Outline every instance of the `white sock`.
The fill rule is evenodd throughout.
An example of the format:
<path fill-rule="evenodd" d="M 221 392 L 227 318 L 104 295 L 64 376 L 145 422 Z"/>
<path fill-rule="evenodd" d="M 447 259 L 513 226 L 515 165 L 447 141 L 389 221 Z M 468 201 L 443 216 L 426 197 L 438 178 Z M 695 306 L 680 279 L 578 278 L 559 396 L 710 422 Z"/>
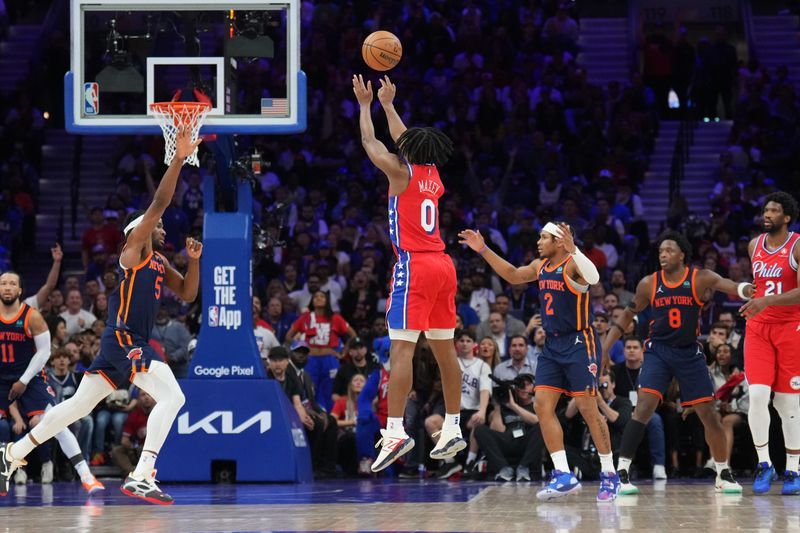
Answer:
<path fill-rule="evenodd" d="M 80 477 L 82 482 L 89 482 L 93 476 L 92 475 L 88 465 L 84 459 L 83 461 L 82 454 L 78 456 L 70 459 L 74 466 Z"/>
<path fill-rule="evenodd" d="M 387 417 L 387 431 L 390 435 L 397 436 L 401 436 L 405 435 L 404 425 L 403 424 L 404 420 L 403 417 Z"/>
<path fill-rule="evenodd" d="M 613 463 L 613 457 L 612 453 L 604 454 L 599 454 L 601 466 L 601 471 L 607 473 L 616 473 Z"/>
<path fill-rule="evenodd" d="M 149 476 L 153 471 L 157 455 L 148 451 L 143 451 L 141 455 L 138 463 L 135 469 L 130 475 L 136 479 L 143 479 Z"/>
<path fill-rule="evenodd" d="M 460 413 L 452 414 L 446 412 L 444 420 L 443 429 L 451 428 L 454 427 L 458 427 L 460 430 Z"/>
<path fill-rule="evenodd" d="M 754 446 L 757 452 L 759 464 L 765 462 L 771 466 L 772 464 L 769 453 L 769 447 L 768 443 L 761 446 Z"/>
<path fill-rule="evenodd" d="M 469 451 L 471 452 L 468 452 L 467 462 L 468 464 L 476 460 L 477 458 L 477 453 L 475 452 Z"/>
<path fill-rule="evenodd" d="M 560 472 L 569 473 L 570 471 L 565 450 L 559 450 L 550 454 L 552 460 L 554 464 L 554 468 Z"/>
<path fill-rule="evenodd" d="M 632 460 L 629 458 L 620 457 L 618 461 L 618 464 L 617 469 L 619 470 L 623 470 L 630 471 L 630 468 Z"/>
<path fill-rule="evenodd" d="M 722 473 L 723 470 L 728 469 L 729 469 L 728 461 L 720 462 L 715 461 L 714 464 L 715 464 L 716 472 L 718 476 Z"/>
<path fill-rule="evenodd" d="M 793 472 L 798 472 L 798 469 L 800 461 L 800 454 L 788 454 L 787 452 L 786 470 Z"/>

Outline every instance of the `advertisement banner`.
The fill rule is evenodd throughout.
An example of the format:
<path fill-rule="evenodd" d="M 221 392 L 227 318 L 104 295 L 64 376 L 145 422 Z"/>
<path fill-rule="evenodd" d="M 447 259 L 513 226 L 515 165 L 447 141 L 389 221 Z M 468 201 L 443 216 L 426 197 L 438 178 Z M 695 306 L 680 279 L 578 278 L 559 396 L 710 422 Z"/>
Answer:
<path fill-rule="evenodd" d="M 225 379 L 217 380 L 184 379 L 179 382 L 187 400 L 173 425 L 158 459 L 158 477 L 160 481 L 211 482 L 213 463 L 219 461 L 236 462 L 236 482 L 306 482 L 312 480 L 310 449 L 303 426 L 294 408 L 276 381 L 263 379 L 237 380 Z"/>

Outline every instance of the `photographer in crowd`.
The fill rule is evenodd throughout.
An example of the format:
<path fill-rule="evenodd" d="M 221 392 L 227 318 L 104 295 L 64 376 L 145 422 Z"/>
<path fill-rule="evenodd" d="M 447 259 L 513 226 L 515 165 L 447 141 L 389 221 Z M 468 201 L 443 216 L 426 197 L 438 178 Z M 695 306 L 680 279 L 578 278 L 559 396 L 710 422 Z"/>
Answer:
<path fill-rule="evenodd" d="M 541 461 L 544 448 L 544 442 L 534 410 L 534 379 L 532 374 L 520 374 L 510 382 L 491 377 L 499 385 L 495 388 L 502 421 L 502 431 L 494 430 L 485 425 L 476 425 L 474 434 L 488 461 L 488 471 L 495 473 L 495 481 L 531 481 L 531 471 L 539 473 L 541 466 Z M 512 464 L 517 465 L 515 474 Z"/>

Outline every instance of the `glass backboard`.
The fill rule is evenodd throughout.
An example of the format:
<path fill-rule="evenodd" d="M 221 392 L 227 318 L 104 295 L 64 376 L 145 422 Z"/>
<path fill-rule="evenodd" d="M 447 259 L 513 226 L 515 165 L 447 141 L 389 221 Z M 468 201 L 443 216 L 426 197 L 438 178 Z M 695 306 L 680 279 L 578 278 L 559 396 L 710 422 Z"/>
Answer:
<path fill-rule="evenodd" d="M 292 133 L 304 130 L 306 121 L 306 91 L 304 74 L 300 69 L 300 15 L 298 1 L 233 0 L 227 3 L 205 0 L 71 0 L 71 70 L 65 77 L 66 128 L 69 132 L 85 134 L 158 134 L 160 130 L 149 109 L 149 103 L 172 100 L 209 102 L 213 107 L 203 126 L 203 133 Z"/>

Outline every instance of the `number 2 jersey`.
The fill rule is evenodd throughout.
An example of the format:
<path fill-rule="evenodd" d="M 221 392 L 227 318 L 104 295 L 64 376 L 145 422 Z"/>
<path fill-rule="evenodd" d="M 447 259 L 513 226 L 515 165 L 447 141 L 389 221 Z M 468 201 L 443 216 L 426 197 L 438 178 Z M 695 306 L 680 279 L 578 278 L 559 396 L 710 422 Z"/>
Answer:
<path fill-rule="evenodd" d="M 444 193 L 444 187 L 435 165 L 415 165 L 407 164 L 409 169 L 409 184 L 405 191 L 397 196 L 390 196 L 388 209 L 390 238 L 397 255 L 401 256 L 403 252 L 441 252 L 446 248 L 439 234 L 438 200 Z"/>
<path fill-rule="evenodd" d="M 650 323 L 650 333 L 649 340 L 675 347 L 686 347 L 697 343 L 699 332 L 700 313 L 704 305 L 696 291 L 696 276 L 699 271 L 695 268 L 686 267 L 680 280 L 671 285 L 666 279 L 663 270 L 653 274 L 653 286 L 650 303 L 653 311 L 653 317 Z"/>
<path fill-rule="evenodd" d="M 112 329 L 120 345 L 134 345 L 133 336 L 139 341 L 149 341 L 159 307 L 159 302 L 167 264 L 167 260 L 159 253 L 154 251 L 143 261 L 138 265 L 132 268 L 120 268 L 120 276 L 121 280 L 118 288 L 109 296 L 108 307 L 107 330 Z"/>
<path fill-rule="evenodd" d="M 785 242 L 779 247 L 773 250 L 768 249 L 766 243 L 767 234 L 761 234 L 757 239 L 752 258 L 752 270 L 755 287 L 755 298 L 759 297 L 782 294 L 797 288 L 797 273 L 798 265 L 794 257 L 794 250 L 800 240 L 800 233 L 790 232 Z M 769 306 L 748 321 L 765 323 L 788 322 L 800 320 L 800 305 Z"/>

